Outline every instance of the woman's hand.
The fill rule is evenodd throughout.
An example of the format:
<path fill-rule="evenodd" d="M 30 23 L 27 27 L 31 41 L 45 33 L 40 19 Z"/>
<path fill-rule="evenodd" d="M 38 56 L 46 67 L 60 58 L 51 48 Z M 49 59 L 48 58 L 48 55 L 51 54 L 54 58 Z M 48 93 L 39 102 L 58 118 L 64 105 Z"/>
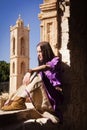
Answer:
<path fill-rule="evenodd" d="M 30 79 L 31 73 L 27 72 L 24 77 L 23 79 L 23 83 L 24 85 L 28 85 L 30 83 Z"/>
<path fill-rule="evenodd" d="M 10 94 L 8 98 L 4 104 L 5 105 L 9 105 L 11 102 L 12 97 L 16 94 L 15 93 L 11 93 L 13 94 Z"/>
<path fill-rule="evenodd" d="M 28 69 L 28 71 L 31 75 L 33 72 L 33 70 L 32 69 Z"/>
<path fill-rule="evenodd" d="M 62 88 L 61 88 L 58 86 L 56 86 L 55 89 L 60 92 L 62 92 Z"/>

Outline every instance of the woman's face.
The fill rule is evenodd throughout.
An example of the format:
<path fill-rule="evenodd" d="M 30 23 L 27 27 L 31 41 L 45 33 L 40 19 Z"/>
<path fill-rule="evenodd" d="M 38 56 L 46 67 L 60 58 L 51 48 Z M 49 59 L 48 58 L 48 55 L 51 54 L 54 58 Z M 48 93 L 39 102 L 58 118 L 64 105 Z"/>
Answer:
<path fill-rule="evenodd" d="M 43 61 L 43 56 L 42 51 L 40 46 L 37 46 L 37 54 L 39 61 Z"/>

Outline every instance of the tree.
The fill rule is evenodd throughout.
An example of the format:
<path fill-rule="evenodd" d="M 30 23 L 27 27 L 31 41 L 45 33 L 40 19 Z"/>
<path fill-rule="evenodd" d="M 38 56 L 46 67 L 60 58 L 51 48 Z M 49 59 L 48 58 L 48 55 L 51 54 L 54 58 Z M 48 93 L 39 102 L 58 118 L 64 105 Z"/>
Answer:
<path fill-rule="evenodd" d="M 10 68 L 10 64 L 5 62 L 6 61 L 0 61 L 0 82 L 10 81 L 9 80 Z"/>

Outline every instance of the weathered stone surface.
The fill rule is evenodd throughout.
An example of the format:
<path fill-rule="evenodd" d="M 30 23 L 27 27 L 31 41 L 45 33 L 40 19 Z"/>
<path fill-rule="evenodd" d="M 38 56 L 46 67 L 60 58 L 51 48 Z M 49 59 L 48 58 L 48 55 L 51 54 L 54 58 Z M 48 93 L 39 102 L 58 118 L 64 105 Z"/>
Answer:
<path fill-rule="evenodd" d="M 37 130 L 35 129 L 40 130 L 49 130 L 47 129 L 54 130 L 61 130 L 61 125 L 57 124 L 52 124 L 52 122 L 48 121 L 47 123 L 43 124 L 39 122 L 36 122 L 36 120 L 32 119 L 30 120 L 29 120 L 22 122 L 15 123 L 11 124 L 5 125 L 2 127 L 0 127 L 0 130 Z"/>
<path fill-rule="evenodd" d="M 42 130 L 46 129 L 45 130 L 51 129 L 49 130 L 58 130 L 56 129 L 60 128 L 61 125 L 57 124 L 59 123 L 53 124 L 50 119 L 40 117 L 36 111 L 35 113 L 35 110 L 31 104 L 27 104 L 30 105 L 30 108 L 24 109 L 26 110 L 11 111 L 1 111 L 0 109 L 0 130 L 27 130 L 31 129 L 34 130 L 38 129 Z M 35 119 L 36 115 L 37 117 L 39 118 Z"/>
<path fill-rule="evenodd" d="M 31 113 L 32 114 L 34 114 L 33 111 L 35 110 L 31 109 L 26 109 L 24 110 L 14 111 L 2 112 L 1 110 L 0 115 L 0 126 L 11 124 L 21 122 L 26 120 L 32 117 Z"/>

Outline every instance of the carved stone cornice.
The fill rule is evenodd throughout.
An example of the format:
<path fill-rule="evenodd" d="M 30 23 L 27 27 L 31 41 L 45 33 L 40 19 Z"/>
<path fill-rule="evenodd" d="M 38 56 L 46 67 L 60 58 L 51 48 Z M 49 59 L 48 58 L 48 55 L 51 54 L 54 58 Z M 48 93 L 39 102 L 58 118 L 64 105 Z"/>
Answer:
<path fill-rule="evenodd" d="M 56 2 L 53 2 L 49 3 L 45 3 L 40 5 L 41 12 L 42 11 L 44 11 L 53 10 L 57 8 L 56 6 Z"/>
<path fill-rule="evenodd" d="M 56 17 L 57 15 L 57 2 L 52 2 L 48 3 L 45 3 L 40 5 L 41 12 L 42 13 L 38 14 L 38 18 L 41 20 L 47 18 Z"/>

